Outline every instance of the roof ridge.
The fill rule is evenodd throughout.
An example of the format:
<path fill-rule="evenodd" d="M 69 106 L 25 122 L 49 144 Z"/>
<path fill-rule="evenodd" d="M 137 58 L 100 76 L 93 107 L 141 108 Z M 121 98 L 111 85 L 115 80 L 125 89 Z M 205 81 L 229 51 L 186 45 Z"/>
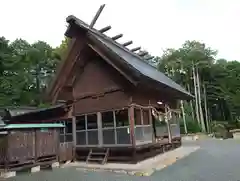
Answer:
<path fill-rule="evenodd" d="M 159 70 L 154 66 L 145 61 L 142 57 L 135 53 L 130 50 L 121 44 L 116 41 L 112 40 L 112 38 L 108 36 L 107 35 L 100 32 L 96 29 L 94 28 L 90 28 L 90 26 L 86 23 L 75 16 L 73 15 L 71 15 L 67 17 L 67 22 L 71 22 L 69 21 L 73 20 L 77 21 L 77 24 L 81 27 L 85 28 L 86 29 L 92 33 L 93 33 L 104 38 L 108 41 L 109 41 L 125 51 L 136 57 L 141 61 L 148 65 L 149 66 L 153 68 L 157 71 Z"/>

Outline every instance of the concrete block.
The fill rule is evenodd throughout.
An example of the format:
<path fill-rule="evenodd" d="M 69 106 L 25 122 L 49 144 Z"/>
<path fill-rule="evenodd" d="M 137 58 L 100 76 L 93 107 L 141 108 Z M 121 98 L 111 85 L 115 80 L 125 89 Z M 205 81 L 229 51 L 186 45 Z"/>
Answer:
<path fill-rule="evenodd" d="M 199 137 L 200 136 L 196 135 L 193 137 L 193 141 L 194 139 L 195 141 L 199 139 Z"/>
<path fill-rule="evenodd" d="M 12 172 L 1 172 L 1 177 L 4 178 L 8 178 L 15 177 L 16 176 L 16 172 L 14 171 L 10 171 Z"/>
<path fill-rule="evenodd" d="M 71 162 L 71 160 L 69 160 L 64 163 L 66 164 L 70 164 Z"/>
<path fill-rule="evenodd" d="M 40 166 L 35 166 L 37 167 L 32 167 L 31 169 L 31 173 L 39 172 L 40 170 Z"/>
<path fill-rule="evenodd" d="M 59 162 L 54 162 L 56 163 L 52 163 L 51 167 L 54 168 L 59 167 L 60 166 Z"/>
<path fill-rule="evenodd" d="M 151 169 L 150 170 L 138 171 L 133 174 L 136 176 L 149 176 L 156 170 Z M 129 173 L 129 175 L 130 175 L 130 174 Z"/>
<path fill-rule="evenodd" d="M 134 175 L 137 176 L 143 176 L 143 173 L 141 172 L 135 172 Z"/>
<path fill-rule="evenodd" d="M 128 172 L 124 170 L 114 170 L 114 173 L 118 173 L 125 174 Z"/>
<path fill-rule="evenodd" d="M 234 134 L 233 132 L 233 138 L 236 139 L 240 139 L 240 133 L 239 132 L 235 132 Z"/>
<path fill-rule="evenodd" d="M 131 171 L 126 173 L 129 175 L 134 176 L 135 174 L 135 172 Z"/>

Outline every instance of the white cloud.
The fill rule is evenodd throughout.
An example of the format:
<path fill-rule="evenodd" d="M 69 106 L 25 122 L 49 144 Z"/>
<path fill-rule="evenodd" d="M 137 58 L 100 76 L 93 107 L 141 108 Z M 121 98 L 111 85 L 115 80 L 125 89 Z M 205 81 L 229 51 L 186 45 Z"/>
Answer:
<path fill-rule="evenodd" d="M 96 25 L 96 28 L 101 28 L 108 25 L 112 25 L 112 29 L 107 34 L 114 35 L 122 32 L 124 35 L 120 42 L 131 40 L 134 42 L 132 46 L 141 46 L 156 55 L 160 55 L 163 49 L 171 47 L 176 48 L 180 46 L 186 40 L 200 40 L 219 51 L 219 57 L 240 60 L 239 50 L 240 44 L 239 28 L 237 20 L 240 14 L 240 1 L 238 0 L 157 0 L 130 0 L 123 0 L 119 1 L 107 0 L 90 0 L 86 1 L 72 0 L 65 1 L 61 0 L 53 0 L 49 1 L 45 0 L 38 1 L 28 0 L 10 0 L 1 2 L 0 21 L 0 36 L 4 36 L 8 39 L 13 40 L 17 38 L 23 38 L 30 42 L 39 40 L 43 40 L 55 47 L 60 44 L 66 29 L 66 24 L 65 19 L 68 15 L 72 14 L 89 23 L 97 10 L 101 4 L 105 3 L 106 6 Z"/>

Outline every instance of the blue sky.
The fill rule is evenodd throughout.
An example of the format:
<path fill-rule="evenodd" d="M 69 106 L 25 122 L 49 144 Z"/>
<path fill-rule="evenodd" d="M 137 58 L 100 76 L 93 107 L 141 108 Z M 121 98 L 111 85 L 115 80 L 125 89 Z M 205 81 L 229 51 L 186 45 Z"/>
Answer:
<path fill-rule="evenodd" d="M 38 40 L 42 40 L 47 42 L 54 47 L 60 44 L 66 29 L 66 24 L 65 20 L 68 15 L 72 14 L 89 23 L 97 10 L 101 4 L 105 3 L 106 6 L 96 25 L 97 30 L 110 24 L 113 28 L 107 34 L 111 36 L 121 33 L 125 34 L 118 42 L 134 41 L 132 47 L 141 46 L 150 52 L 154 55 L 161 55 L 163 49 L 168 48 L 177 48 L 181 46 L 185 40 L 199 40 L 219 51 L 218 58 L 225 58 L 229 60 L 240 60 L 240 27 L 237 20 L 240 15 L 240 0 L 143 0 L 123 0 L 119 1 L 109 0 L 69 0 L 65 1 L 61 0 L 43 0 L 39 1 L 27 0 L 6 0 L 1 2 L 0 21 L 0 36 L 4 36 L 8 39 L 13 40 L 17 38 L 25 39 L 31 43 Z"/>

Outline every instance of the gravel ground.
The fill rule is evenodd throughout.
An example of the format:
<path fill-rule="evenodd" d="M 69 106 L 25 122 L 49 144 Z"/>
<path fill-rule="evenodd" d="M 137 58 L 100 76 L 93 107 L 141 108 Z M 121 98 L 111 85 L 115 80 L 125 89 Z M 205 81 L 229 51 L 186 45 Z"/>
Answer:
<path fill-rule="evenodd" d="M 176 163 L 159 171 L 157 171 L 148 177 L 143 177 L 131 176 L 123 174 L 119 174 L 107 172 L 100 172 L 80 171 L 73 167 L 56 169 L 52 171 L 43 171 L 29 175 L 21 175 L 8 180 L 15 181 L 118 181 L 122 180 L 131 181 L 137 180 L 160 181 L 240 181 L 240 141 L 234 140 L 204 140 L 206 141 L 201 141 L 185 143 L 185 146 L 195 145 L 199 145 L 201 148 L 197 151 L 182 159 L 177 161 Z"/>

